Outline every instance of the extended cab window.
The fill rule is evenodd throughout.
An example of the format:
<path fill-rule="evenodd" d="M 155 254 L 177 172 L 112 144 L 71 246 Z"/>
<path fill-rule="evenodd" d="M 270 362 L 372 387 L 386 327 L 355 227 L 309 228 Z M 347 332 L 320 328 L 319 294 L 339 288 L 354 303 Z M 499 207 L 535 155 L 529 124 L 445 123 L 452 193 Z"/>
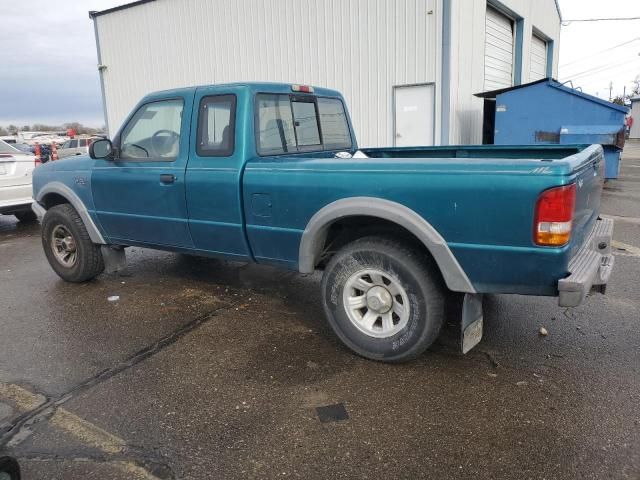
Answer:
<path fill-rule="evenodd" d="M 352 142 L 348 123 L 344 106 L 341 100 L 334 98 L 321 98 L 317 101 L 323 138 L 324 148 L 330 150 L 344 149 L 349 150 L 352 146 Z"/>
<path fill-rule="evenodd" d="M 302 147 L 307 150 L 305 147 L 317 147 L 308 149 L 309 150 L 317 150 L 321 144 L 318 120 L 315 102 L 293 100 L 291 104 L 293 112 L 295 129 L 298 147 Z"/>
<path fill-rule="evenodd" d="M 176 159 L 179 153 L 179 145 L 182 119 L 183 101 L 176 99 L 149 103 L 141 107 L 133 116 L 123 131 L 120 143 L 120 159 L 138 160 L 153 159 L 165 161 L 171 161 Z"/>
<path fill-rule="evenodd" d="M 341 100 L 333 98 L 279 94 L 258 94 L 256 103 L 258 111 L 256 124 L 257 128 L 257 146 L 259 155 L 275 155 L 287 153 L 348 149 L 352 147 L 351 136 L 344 106 Z"/>
<path fill-rule="evenodd" d="M 229 156 L 233 154 L 234 148 L 236 99 L 235 95 L 206 96 L 201 100 L 200 105 L 197 136 L 198 140 L 197 150 L 198 156 Z"/>
<path fill-rule="evenodd" d="M 297 151 L 295 136 L 293 129 L 293 117 L 290 104 L 289 95 L 264 94 L 257 97 L 258 111 L 258 150 L 261 155 L 279 154 Z"/>

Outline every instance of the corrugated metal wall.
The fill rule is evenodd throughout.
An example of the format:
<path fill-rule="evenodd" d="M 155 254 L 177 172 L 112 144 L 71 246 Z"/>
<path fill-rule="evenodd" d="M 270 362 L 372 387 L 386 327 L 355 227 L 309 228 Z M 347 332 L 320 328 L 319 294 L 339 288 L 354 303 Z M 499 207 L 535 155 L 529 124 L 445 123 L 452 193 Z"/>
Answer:
<path fill-rule="evenodd" d="M 360 145 L 375 146 L 392 144 L 392 86 L 397 85 L 436 82 L 440 63 L 438 46 L 441 14 L 436 9 L 441 0 L 159 0 L 96 17 L 102 64 L 107 66 L 103 73 L 109 129 L 112 135 L 138 100 L 149 91 L 190 85 L 242 81 L 267 81 L 303 83 L 336 88 L 346 96 Z"/>

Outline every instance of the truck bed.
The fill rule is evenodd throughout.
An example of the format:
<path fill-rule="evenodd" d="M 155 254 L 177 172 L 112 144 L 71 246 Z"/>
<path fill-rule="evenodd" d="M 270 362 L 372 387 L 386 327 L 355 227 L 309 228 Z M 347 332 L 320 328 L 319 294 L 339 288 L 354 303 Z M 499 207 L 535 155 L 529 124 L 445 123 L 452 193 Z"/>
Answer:
<path fill-rule="evenodd" d="M 281 264 L 297 268 L 297 250 L 303 231 L 313 214 L 330 203 L 347 197 L 366 197 L 381 198 L 404 205 L 419 214 L 439 232 L 472 280 L 478 292 L 557 295 L 557 279 L 567 276 L 569 261 L 579 250 L 594 224 L 599 208 L 603 161 L 601 146 L 538 146 L 528 147 L 480 146 L 457 146 L 453 147 L 382 148 L 360 149 L 371 158 L 336 158 L 330 151 L 323 154 L 301 154 L 254 158 L 247 163 L 243 183 L 244 205 L 253 205 L 265 190 L 277 191 L 268 217 L 254 214 L 251 207 L 247 213 L 247 234 L 258 262 Z M 533 214 L 538 196 L 546 189 L 575 182 L 580 185 L 577 195 L 573 234 L 570 244 L 560 248 L 538 247 L 533 242 Z M 518 265 L 516 270 L 507 265 Z"/>
<path fill-rule="evenodd" d="M 547 145 L 529 146 L 482 145 L 480 146 L 444 146 L 422 147 L 396 147 L 374 148 L 361 148 L 360 150 L 371 158 L 450 158 L 507 159 L 534 159 L 551 161 L 564 159 L 582 151 L 590 145 L 574 145 L 552 146 Z"/>

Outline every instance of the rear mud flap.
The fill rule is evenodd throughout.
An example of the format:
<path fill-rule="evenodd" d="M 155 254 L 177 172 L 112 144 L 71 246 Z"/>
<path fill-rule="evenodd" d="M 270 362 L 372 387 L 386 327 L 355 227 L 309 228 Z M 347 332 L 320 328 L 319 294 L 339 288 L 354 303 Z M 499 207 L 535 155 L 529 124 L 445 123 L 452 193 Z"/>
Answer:
<path fill-rule="evenodd" d="M 114 247 L 107 245 L 101 245 L 101 251 L 105 266 L 105 273 L 110 274 L 121 272 L 124 272 L 126 268 L 126 255 L 123 247 Z"/>
<path fill-rule="evenodd" d="M 471 294 L 467 293 L 464 297 L 462 309 L 461 328 L 461 346 L 463 355 L 467 353 L 481 341 L 483 334 L 483 308 L 482 306 L 483 294 Z"/>

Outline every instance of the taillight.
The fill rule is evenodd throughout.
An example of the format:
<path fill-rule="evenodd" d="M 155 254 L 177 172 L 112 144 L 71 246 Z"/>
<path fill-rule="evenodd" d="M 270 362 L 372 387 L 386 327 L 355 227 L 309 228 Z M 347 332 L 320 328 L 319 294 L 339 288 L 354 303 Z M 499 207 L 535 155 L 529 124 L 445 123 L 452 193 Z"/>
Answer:
<path fill-rule="evenodd" d="M 314 89 L 312 86 L 304 85 L 299 85 L 295 84 L 290 88 L 295 92 L 310 93 L 314 93 Z"/>
<path fill-rule="evenodd" d="M 568 243 L 570 239 L 572 230 L 572 222 L 575 208 L 576 192 L 576 184 L 572 184 L 564 186 L 552 188 L 541 193 L 536 204 L 534 230 L 534 241 L 537 245 L 548 246 L 562 246 Z"/>

